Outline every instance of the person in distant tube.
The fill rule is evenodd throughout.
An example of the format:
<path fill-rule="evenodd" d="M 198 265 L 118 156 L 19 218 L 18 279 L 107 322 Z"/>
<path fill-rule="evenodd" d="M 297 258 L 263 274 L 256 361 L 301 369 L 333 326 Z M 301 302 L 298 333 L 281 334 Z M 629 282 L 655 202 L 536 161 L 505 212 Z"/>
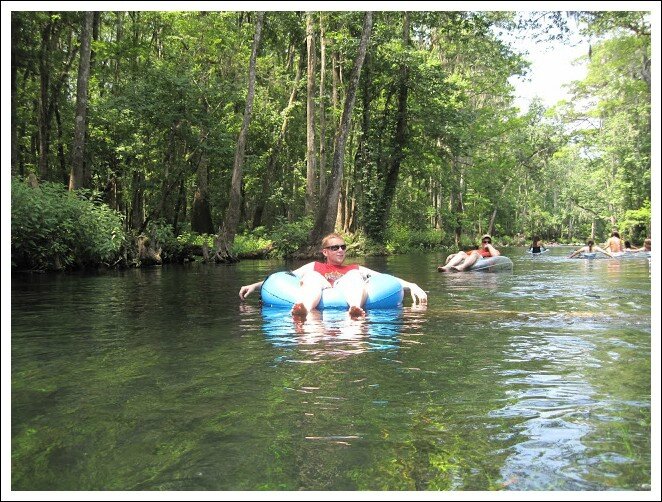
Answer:
<path fill-rule="evenodd" d="M 624 252 L 623 243 L 621 239 L 618 231 L 613 231 L 611 237 L 607 241 L 605 245 L 605 249 L 608 249 L 612 254 L 616 253 L 620 253 Z"/>
<path fill-rule="evenodd" d="M 539 236 L 534 236 L 532 240 L 532 243 L 529 249 L 529 252 L 533 254 L 539 254 L 547 250 L 543 244 Z"/>
<path fill-rule="evenodd" d="M 635 252 L 651 252 L 651 238 L 646 238 L 643 244 L 644 244 L 642 248 L 636 249 Z"/>
<path fill-rule="evenodd" d="M 477 262 L 482 259 L 494 256 L 498 256 L 501 254 L 492 244 L 492 237 L 488 234 L 486 234 L 481 237 L 481 244 L 476 249 L 472 250 L 467 253 L 463 251 L 448 256 L 445 265 L 437 268 L 438 272 L 447 272 L 451 270 L 460 271 L 465 271 Z"/>
<path fill-rule="evenodd" d="M 568 258 L 574 258 L 587 253 L 595 253 L 596 251 L 604 254 L 610 257 L 612 257 L 610 253 L 602 249 L 601 247 L 597 246 L 593 240 L 589 239 L 586 245 L 576 250 L 569 255 Z"/>

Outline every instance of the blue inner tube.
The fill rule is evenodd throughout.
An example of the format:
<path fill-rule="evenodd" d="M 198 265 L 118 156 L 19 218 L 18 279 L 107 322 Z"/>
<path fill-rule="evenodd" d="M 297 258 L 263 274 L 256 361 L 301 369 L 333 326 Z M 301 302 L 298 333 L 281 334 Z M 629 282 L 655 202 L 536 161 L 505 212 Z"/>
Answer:
<path fill-rule="evenodd" d="M 480 259 L 465 271 L 492 271 L 513 270 L 513 263 L 511 259 L 502 255 Z"/>
<path fill-rule="evenodd" d="M 367 290 L 368 294 L 364 309 L 396 308 L 402 305 L 404 291 L 398 279 L 388 274 L 374 274 L 367 280 Z M 264 305 L 278 307 L 292 307 L 298 295 L 300 279 L 290 272 L 275 272 L 266 278 L 261 288 L 261 297 Z M 348 305 L 340 291 L 333 288 L 328 288 L 323 291 L 321 300 L 317 308 L 321 310 L 326 309 L 347 309 Z"/>

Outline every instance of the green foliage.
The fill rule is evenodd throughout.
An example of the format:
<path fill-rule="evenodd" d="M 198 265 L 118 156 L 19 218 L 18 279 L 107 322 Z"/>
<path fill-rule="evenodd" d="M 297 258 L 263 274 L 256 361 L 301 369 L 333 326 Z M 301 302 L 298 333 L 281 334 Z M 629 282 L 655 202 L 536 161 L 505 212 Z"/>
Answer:
<path fill-rule="evenodd" d="M 42 183 L 38 188 L 32 188 L 20 180 L 12 179 L 11 186 L 11 240 L 12 266 L 22 269 L 43 270 L 67 269 L 102 264 L 109 264 L 117 259 L 124 240 L 121 215 L 103 204 L 82 198 L 78 194 L 68 192 L 62 185 L 53 183 Z"/>
<path fill-rule="evenodd" d="M 645 201 L 644 205 L 638 209 L 626 211 L 622 219 L 619 224 L 619 229 L 623 236 L 631 236 L 633 240 L 640 242 L 651 235 L 651 205 L 650 201 Z"/>
<path fill-rule="evenodd" d="M 160 255 L 163 262 L 179 262 L 185 252 L 185 248 L 180 240 L 174 235 L 172 226 L 163 219 L 157 219 L 149 222 L 146 227 L 145 232 L 150 238 L 150 246 L 155 250 L 160 249 Z"/>
<path fill-rule="evenodd" d="M 504 235 L 502 236 L 495 237 L 494 243 L 497 248 L 504 246 L 514 246 L 521 245 L 530 244 L 530 239 L 526 239 L 525 242 L 522 242 L 521 237 L 517 236 Z"/>
<path fill-rule="evenodd" d="M 405 225 L 391 225 L 388 229 L 386 239 L 386 247 L 389 252 L 398 253 L 406 253 L 411 251 L 432 250 L 439 248 L 444 237 L 444 232 L 441 230 L 430 229 L 422 230 L 412 229 Z"/>
<path fill-rule="evenodd" d="M 570 174 L 568 187 L 573 195 L 569 197 L 576 207 L 603 222 L 615 219 L 620 229 L 637 237 L 649 229 L 645 211 L 638 213 L 650 200 L 651 183 L 650 86 L 650 29 L 642 13 L 585 14 L 590 27 L 586 31 L 609 35 L 593 46 L 586 78 L 574 87 L 575 102 L 589 99 L 594 105 L 576 110 L 571 107 L 563 111 L 563 118 L 581 125 L 575 131 L 575 143 L 573 165 L 580 168 L 582 175 L 574 178 Z"/>
<path fill-rule="evenodd" d="M 346 256 L 379 256 L 387 254 L 388 252 L 384 245 L 374 241 L 363 230 L 358 230 L 355 232 L 338 232 L 343 238 L 347 245 Z"/>
<path fill-rule="evenodd" d="M 391 250 L 428 249 L 436 238 L 428 229 L 441 227 L 444 244 L 454 244 L 456 228 L 462 240 L 470 240 L 494 218 L 495 233 L 505 236 L 539 234 L 545 239 L 584 239 L 595 221 L 599 231 L 614 219 L 621 230 L 637 239 L 650 231 L 650 223 L 636 212 L 651 200 L 651 61 L 650 16 L 645 12 L 575 12 L 592 43 L 587 78 L 573 84 L 573 99 L 549 110 L 534 100 L 526 114 L 513 107 L 511 77 L 525 74 L 528 64 L 515 45 L 510 46 L 500 34 L 522 35 L 513 12 L 439 11 L 409 11 L 410 41 L 403 42 L 404 12 L 386 11 L 375 13 L 373 31 L 357 94 L 343 173 L 342 196 L 353 208 L 343 224 L 360 236 L 355 251 L 382 252 L 387 241 Z M 117 205 L 128 215 L 137 203 L 151 219 L 161 220 L 154 229 L 166 260 L 201 243 L 193 236 L 177 240 L 169 229 L 188 228 L 191 204 L 202 175 L 208 182 L 205 195 L 213 222 L 222 221 L 227 203 L 237 136 L 242 122 L 254 16 L 244 12 L 100 12 L 99 35 L 93 44 L 95 58 L 90 75 L 86 160 L 91 172 L 91 188 L 84 196 L 96 202 L 111 180 Z M 239 230 L 263 223 L 277 235 L 273 243 L 280 256 L 289 255 L 307 239 L 305 215 L 306 159 L 306 119 L 305 16 L 298 12 L 269 12 L 258 56 L 255 97 L 242 176 L 242 215 Z M 17 164 L 11 167 L 22 175 L 37 172 L 41 180 L 67 181 L 71 139 L 75 126 L 75 84 L 81 12 L 12 12 L 13 49 L 20 55 L 16 74 Z M 315 141 L 325 140 L 325 168 L 328 176 L 333 158 L 333 140 L 342 109 L 343 85 L 334 84 L 331 58 L 344 75 L 350 73 L 362 21 L 362 12 L 315 12 L 317 54 L 321 57 L 319 31 L 323 23 L 326 43 L 326 89 L 315 88 Z M 536 35 L 560 39 L 570 27 L 564 13 L 548 12 L 530 21 Z M 238 245 L 250 252 L 263 244 L 253 233 Z M 289 104 L 301 56 L 304 64 L 295 99 Z M 406 139 L 395 141 L 395 132 L 401 118 L 406 118 Z M 72 260 L 58 248 L 60 266 Z M 406 85 L 406 111 L 401 108 L 402 85 Z M 288 119 L 283 142 L 278 143 L 285 115 Z M 313 78 L 321 84 L 319 63 Z M 260 223 L 252 220 L 259 207 Z M 43 95 L 44 81 L 51 81 Z"/>
<path fill-rule="evenodd" d="M 206 244 L 208 248 L 212 249 L 214 245 L 214 236 L 207 234 L 200 234 L 193 232 L 188 231 L 182 233 L 177 237 L 177 241 L 184 246 L 198 246 L 200 247 Z"/>
<path fill-rule="evenodd" d="M 293 222 L 289 222 L 283 218 L 279 218 L 271 232 L 271 239 L 276 250 L 275 253 L 278 257 L 286 257 L 291 255 L 298 249 L 307 242 L 307 239 L 313 225 L 313 220 L 309 216 L 300 220 Z"/>
<path fill-rule="evenodd" d="M 268 239 L 254 233 L 247 233 L 245 234 L 239 234 L 235 236 L 234 242 L 232 248 L 232 254 L 240 257 L 244 254 L 249 256 L 261 253 L 271 248 L 273 243 Z"/>

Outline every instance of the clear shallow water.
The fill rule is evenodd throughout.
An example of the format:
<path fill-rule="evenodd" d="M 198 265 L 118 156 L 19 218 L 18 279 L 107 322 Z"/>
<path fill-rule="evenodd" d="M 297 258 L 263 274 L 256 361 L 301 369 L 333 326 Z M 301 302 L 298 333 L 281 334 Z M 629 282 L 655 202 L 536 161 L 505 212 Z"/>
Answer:
<path fill-rule="evenodd" d="M 416 282 L 429 293 L 428 308 L 412 308 L 409 296 L 400 310 L 370 312 L 365 320 L 351 321 L 341 312 L 322 312 L 299 325 L 282 312 L 260 308 L 254 295 L 243 303 L 238 300 L 239 287 L 263 278 L 269 271 L 286 268 L 280 261 L 247 261 L 234 266 L 193 265 L 90 275 L 13 276 L 12 281 L 12 489 L 23 490 L 650 490 L 650 383 L 651 288 L 649 260 L 567 260 L 568 248 L 558 248 L 535 258 L 516 248 L 504 250 L 514 263 L 513 272 L 440 274 L 435 270 L 443 255 L 429 254 L 355 260 Z"/>

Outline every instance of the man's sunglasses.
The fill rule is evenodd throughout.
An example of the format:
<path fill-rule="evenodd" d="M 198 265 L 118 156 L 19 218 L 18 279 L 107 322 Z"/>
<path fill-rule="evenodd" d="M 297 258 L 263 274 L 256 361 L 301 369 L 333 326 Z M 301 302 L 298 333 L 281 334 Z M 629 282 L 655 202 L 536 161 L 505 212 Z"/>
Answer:
<path fill-rule="evenodd" d="M 491 240 L 486 239 L 481 242 L 483 243 L 491 243 Z"/>
<path fill-rule="evenodd" d="M 333 245 L 325 247 L 324 249 L 327 249 L 332 251 L 336 251 L 339 249 L 346 250 L 347 246 L 346 244 L 341 244 L 343 245 Z"/>

